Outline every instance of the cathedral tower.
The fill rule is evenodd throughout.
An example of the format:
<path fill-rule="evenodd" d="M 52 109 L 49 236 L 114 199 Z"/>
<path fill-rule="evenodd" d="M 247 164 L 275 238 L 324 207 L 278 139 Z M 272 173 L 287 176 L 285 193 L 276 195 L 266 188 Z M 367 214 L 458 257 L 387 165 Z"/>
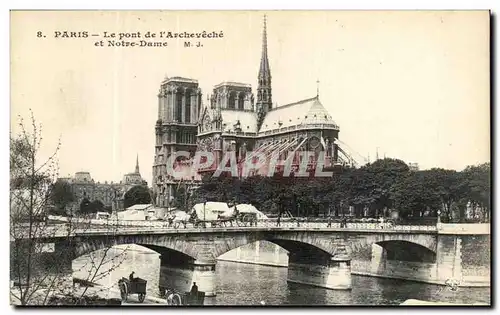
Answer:
<path fill-rule="evenodd" d="M 259 72 L 258 77 L 257 100 L 256 106 L 258 117 L 258 127 L 259 129 L 267 112 L 272 109 L 272 99 L 271 76 L 270 67 L 269 65 L 267 49 L 267 27 L 266 16 L 264 16 L 264 21 L 262 43 L 262 52 Z"/>
<path fill-rule="evenodd" d="M 198 118 L 201 107 L 201 98 L 202 94 L 197 80 L 180 77 L 167 77 L 161 84 L 158 96 L 158 119 L 155 126 L 156 143 L 155 144 L 155 157 L 153 167 L 153 191 L 156 197 L 155 201 L 155 205 L 159 207 L 164 207 L 168 206 L 180 179 L 173 178 L 167 174 L 167 162 L 169 157 L 179 151 L 184 151 L 191 152 L 193 156 L 196 149 L 196 139 L 198 124 Z"/>

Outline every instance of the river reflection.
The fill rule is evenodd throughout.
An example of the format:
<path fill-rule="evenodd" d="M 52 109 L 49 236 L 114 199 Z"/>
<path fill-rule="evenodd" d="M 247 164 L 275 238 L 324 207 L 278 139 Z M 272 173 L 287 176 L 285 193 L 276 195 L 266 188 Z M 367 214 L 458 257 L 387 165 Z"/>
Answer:
<path fill-rule="evenodd" d="M 490 303 L 490 288 L 460 288 L 456 291 L 452 291 L 445 287 L 407 281 L 358 276 L 352 275 L 352 291 L 330 290 L 286 282 L 287 269 L 283 268 L 219 261 L 216 266 L 217 296 L 205 298 L 205 305 L 258 305 L 261 301 L 265 301 L 266 305 L 386 305 L 390 304 L 397 305 L 408 299 L 462 303 Z M 160 265 L 159 255 L 142 247 L 132 245 L 122 254 L 120 249 L 111 249 L 107 255 L 116 255 L 121 258 L 102 267 L 101 271 L 113 266 L 116 268 L 95 282 L 108 287 L 116 287 L 117 280 L 123 277 L 128 277 L 131 271 L 135 271 L 135 276 L 148 280 L 147 294 L 153 296 L 159 296 L 160 270 L 164 273 L 161 277 L 165 277 L 166 271 Z M 85 256 L 73 261 L 74 276 L 80 278 L 87 278 L 89 268 L 81 268 L 89 260 Z M 99 252 L 95 252 L 93 256 L 99 256 Z M 118 266 L 119 261 L 124 261 Z"/>

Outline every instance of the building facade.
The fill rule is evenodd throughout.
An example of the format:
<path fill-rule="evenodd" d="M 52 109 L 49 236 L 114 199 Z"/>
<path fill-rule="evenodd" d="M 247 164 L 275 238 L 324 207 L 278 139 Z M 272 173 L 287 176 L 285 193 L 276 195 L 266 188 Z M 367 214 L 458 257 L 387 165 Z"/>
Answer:
<path fill-rule="evenodd" d="M 123 209 L 123 200 L 126 192 L 134 186 L 143 186 L 147 187 L 147 182 L 142 179 L 139 168 L 139 162 L 137 156 L 135 171 L 124 175 L 123 180 L 117 183 L 111 182 L 96 182 L 91 176 L 90 172 L 76 172 L 74 177 L 59 178 L 59 180 L 69 183 L 76 200 L 67 206 L 67 211 L 74 213 L 78 212 L 80 208 L 80 205 L 85 198 L 91 202 L 97 200 L 101 201 L 105 207 L 110 207 L 114 211 Z"/>
<path fill-rule="evenodd" d="M 212 174 L 218 167 L 222 157 L 228 152 L 233 151 L 237 157 L 239 173 L 248 157 L 247 152 L 256 151 L 264 153 L 266 157 L 275 156 L 285 159 L 293 155 L 294 168 L 301 162 L 300 151 L 314 151 L 318 155 L 322 150 L 325 155 L 325 167 L 333 166 L 338 163 L 350 160 L 339 156 L 339 146 L 334 142 L 338 139 L 340 129 L 320 101 L 319 91 L 316 96 L 278 107 L 273 106 L 271 69 L 269 63 L 267 45 L 267 24 L 264 18 L 261 59 L 257 80 L 257 92 L 254 96 L 251 84 L 236 82 L 223 82 L 215 86 L 206 104 L 202 104 L 202 94 L 196 80 L 177 77 L 166 79 L 160 86 L 158 120 L 155 127 L 156 136 L 155 157 L 153 169 L 153 190 L 156 197 L 155 204 L 160 207 L 168 206 L 181 182 L 191 185 L 197 185 L 203 176 Z M 213 164 L 197 172 L 186 172 L 189 176 L 174 178 L 167 174 L 167 159 L 178 151 L 190 151 L 191 159 L 176 162 L 174 168 L 190 167 L 193 162 L 192 158 L 197 150 L 212 152 L 215 159 Z M 264 168 L 261 173 L 268 173 Z"/>

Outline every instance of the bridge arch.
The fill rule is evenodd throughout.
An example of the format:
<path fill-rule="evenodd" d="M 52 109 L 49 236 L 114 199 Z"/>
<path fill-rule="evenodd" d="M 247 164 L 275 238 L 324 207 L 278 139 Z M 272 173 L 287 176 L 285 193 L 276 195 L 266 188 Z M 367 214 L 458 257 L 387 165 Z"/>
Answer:
<path fill-rule="evenodd" d="M 148 248 L 157 252 L 161 255 L 165 255 L 171 258 L 175 261 L 190 262 L 195 260 L 199 252 L 188 242 L 187 242 L 169 237 L 149 235 L 141 235 L 139 236 L 132 236 L 99 237 L 83 239 L 75 243 L 74 255 L 73 259 L 89 254 L 96 251 L 105 249 L 120 245 L 127 245 L 132 244 L 142 246 Z"/>
<path fill-rule="evenodd" d="M 357 255 L 367 256 L 365 255 L 371 256 L 372 245 L 374 244 L 392 241 L 398 241 L 402 242 L 411 248 L 414 248 L 411 246 L 421 246 L 434 253 L 437 253 L 437 239 L 436 235 L 428 234 L 394 233 L 365 233 L 355 232 L 346 235 L 345 240 L 346 248 L 349 254 L 353 256 L 359 256 Z"/>
<path fill-rule="evenodd" d="M 215 259 L 228 252 L 242 246 L 254 243 L 258 241 L 267 241 L 277 245 L 289 252 L 290 255 L 298 256 L 296 254 L 302 254 L 299 256 L 311 257 L 319 261 L 326 260 L 335 255 L 338 254 L 341 248 L 336 243 L 329 240 L 312 236 L 306 232 L 281 232 L 275 233 L 271 232 L 269 233 L 242 233 L 230 239 L 226 239 L 220 242 L 216 242 L 214 247 L 213 258 Z"/>
<path fill-rule="evenodd" d="M 377 245 L 381 247 L 385 250 L 386 258 L 387 260 L 408 261 L 415 262 L 432 263 L 436 262 L 436 252 L 433 251 L 426 247 L 416 243 L 402 240 L 389 240 L 375 243 Z"/>

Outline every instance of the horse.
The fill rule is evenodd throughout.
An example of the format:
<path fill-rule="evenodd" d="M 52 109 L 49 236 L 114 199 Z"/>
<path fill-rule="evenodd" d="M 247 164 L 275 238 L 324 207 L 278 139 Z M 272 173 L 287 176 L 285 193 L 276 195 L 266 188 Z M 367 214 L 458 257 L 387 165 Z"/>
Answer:
<path fill-rule="evenodd" d="M 233 220 L 236 221 L 238 217 L 239 213 L 239 211 L 235 208 L 234 210 L 230 210 L 218 215 L 218 220 L 220 220 L 226 227 L 226 222 L 229 222 L 231 227 L 233 227 Z"/>
<path fill-rule="evenodd" d="M 187 228 L 187 223 L 190 222 L 191 217 L 192 216 L 183 211 L 179 211 L 175 214 L 174 214 L 168 218 L 169 226 L 168 224 L 169 227 L 173 226 L 176 230 L 180 225 L 181 224 L 183 224 L 184 228 Z"/>

